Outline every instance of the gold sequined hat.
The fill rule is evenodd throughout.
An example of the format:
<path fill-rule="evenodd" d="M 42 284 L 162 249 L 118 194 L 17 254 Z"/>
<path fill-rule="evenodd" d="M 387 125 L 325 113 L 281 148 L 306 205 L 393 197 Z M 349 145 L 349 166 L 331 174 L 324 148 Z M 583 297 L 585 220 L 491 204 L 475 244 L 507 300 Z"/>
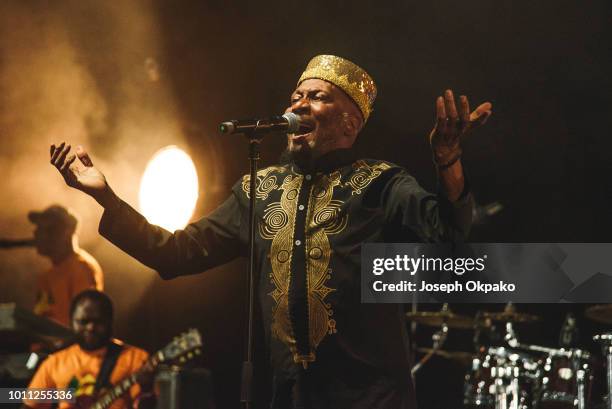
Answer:
<path fill-rule="evenodd" d="M 340 57 L 329 55 L 318 55 L 311 59 L 298 81 L 298 85 L 305 80 L 310 79 L 321 79 L 329 82 L 341 88 L 356 103 L 364 117 L 364 122 L 367 120 L 372 111 L 374 101 L 377 94 L 376 86 L 373 80 L 366 71 L 350 61 Z"/>

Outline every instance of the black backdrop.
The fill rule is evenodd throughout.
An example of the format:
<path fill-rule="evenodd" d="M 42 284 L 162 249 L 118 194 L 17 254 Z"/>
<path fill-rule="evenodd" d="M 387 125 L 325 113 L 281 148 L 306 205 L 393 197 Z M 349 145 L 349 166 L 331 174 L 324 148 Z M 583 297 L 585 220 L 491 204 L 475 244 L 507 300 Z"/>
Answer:
<path fill-rule="evenodd" d="M 379 94 L 374 113 L 355 146 L 365 156 L 386 159 L 406 167 L 426 188 L 435 189 L 435 176 L 425 138 L 433 123 L 435 97 L 448 87 L 469 96 L 473 107 L 486 100 L 493 102 L 493 115 L 488 124 L 464 142 L 465 164 L 478 204 L 500 201 L 505 209 L 473 230 L 471 241 L 497 242 L 607 242 L 611 225 L 610 138 L 611 79 L 611 3 L 604 0 L 586 2 L 479 0 L 461 2 L 393 0 L 378 2 L 365 0 L 287 1 L 188 1 L 172 2 L 152 0 L 162 43 L 156 59 L 177 100 L 179 121 L 202 180 L 207 181 L 206 193 L 198 203 L 195 215 L 201 216 L 223 200 L 231 185 L 248 170 L 244 140 L 217 135 L 217 123 L 228 118 L 266 116 L 284 111 L 297 78 L 311 56 L 327 53 L 343 56 L 366 68 L 378 84 Z M 212 369 L 219 408 L 236 408 L 244 330 L 244 261 L 237 261 L 203 275 L 164 282 L 156 279 L 139 304 L 117 322 L 119 336 L 153 351 L 170 337 L 189 325 L 201 328 L 207 340 L 203 363 Z M 460 402 L 463 368 L 436 358 L 422 372 L 416 382 L 422 408 L 447 408 Z M 105 46 L 104 32 L 82 30 L 74 35 L 104 98 L 109 102 L 108 121 L 120 116 L 111 102 L 121 98 L 107 65 L 114 57 Z M 524 340 L 554 346 L 564 311 L 575 309 L 586 338 L 607 328 L 584 321 L 581 306 L 548 306 L 530 305 L 517 308 L 543 315 L 545 323 L 521 329 Z M 125 142 L 108 135 L 93 142 L 90 150 L 102 159 L 113 160 L 114 149 Z M 263 142 L 263 164 L 275 162 L 285 143 L 282 139 L 270 139 Z M 451 335 L 449 348 L 468 349 L 471 334 Z M 103 263 L 108 277 L 120 275 L 122 266 L 111 262 Z M 145 96 L 157 92 L 154 84 L 143 90 L 143 104 L 150 103 Z M 476 306 L 454 306 L 456 310 L 474 313 Z M 104 21 L 105 15 L 87 15 L 89 21 Z M 418 338 L 425 343 L 430 332 L 422 330 Z"/>
<path fill-rule="evenodd" d="M 607 241 L 610 224 L 610 156 L 609 126 L 612 88 L 610 81 L 610 4 L 603 1 L 579 4 L 548 1 L 520 2 L 502 0 L 497 2 L 397 1 L 258 2 L 211 2 L 188 6 L 159 6 L 165 23 L 166 59 L 187 118 L 202 127 L 202 135 L 212 135 L 219 119 L 282 112 L 302 67 L 313 54 L 330 53 L 344 56 L 367 68 L 378 84 L 379 94 L 374 113 L 356 146 L 365 156 L 383 158 L 406 166 L 424 185 L 433 188 L 435 181 L 425 137 L 432 124 L 434 98 L 448 87 L 469 96 L 473 106 L 486 100 L 492 101 L 494 114 L 489 124 L 466 141 L 465 162 L 478 203 L 500 202 L 505 210 L 473 231 L 472 241 L 511 242 L 570 242 Z M 421 407 L 448 407 L 460 403 L 464 368 L 435 357 L 416 380 Z M 565 310 L 574 310 L 579 317 L 585 348 L 597 349 L 588 341 L 590 333 L 605 330 L 584 320 L 581 306 L 531 306 L 518 308 L 544 315 L 545 323 L 517 328 L 524 341 L 555 346 Z M 228 185 L 246 170 L 244 143 L 226 139 L 214 139 L 227 159 L 225 169 Z M 451 333 L 448 348 L 469 350 L 471 333 Z M 275 140 L 264 143 L 264 160 L 273 161 L 285 142 Z M 206 150 L 214 137 L 193 139 L 194 149 Z M 228 385 L 236 386 L 238 358 L 234 356 L 233 373 L 228 375 Z M 421 328 L 421 342 L 427 342 L 430 331 Z M 454 306 L 471 314 L 477 307 Z M 198 122 L 202 115 L 213 121 Z M 450 393 L 439 393 L 441 387 Z"/>

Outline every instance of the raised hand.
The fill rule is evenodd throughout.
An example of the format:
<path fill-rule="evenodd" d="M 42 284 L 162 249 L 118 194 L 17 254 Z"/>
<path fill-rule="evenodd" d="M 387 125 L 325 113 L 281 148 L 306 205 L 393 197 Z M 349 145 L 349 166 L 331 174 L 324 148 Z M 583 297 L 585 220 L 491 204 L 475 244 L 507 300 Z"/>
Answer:
<path fill-rule="evenodd" d="M 71 146 L 62 142 L 59 146 L 51 145 L 50 150 L 50 163 L 57 168 L 68 186 L 75 188 L 84 192 L 91 196 L 102 204 L 104 197 L 110 189 L 103 174 L 93 166 L 91 159 L 85 150 L 80 145 L 76 149 L 76 154 L 70 154 Z M 75 161 L 78 157 L 79 161 Z"/>
<path fill-rule="evenodd" d="M 484 124 L 492 112 L 492 104 L 488 102 L 482 104 L 472 112 L 470 113 L 469 103 L 467 97 L 463 95 L 460 96 L 460 101 L 459 110 L 457 110 L 452 90 L 445 90 L 444 96 L 439 96 L 436 101 L 436 123 L 434 128 L 430 134 L 430 143 L 433 151 L 435 163 L 442 168 L 450 166 L 460 158 L 462 153 L 460 146 L 460 139 L 472 129 Z"/>

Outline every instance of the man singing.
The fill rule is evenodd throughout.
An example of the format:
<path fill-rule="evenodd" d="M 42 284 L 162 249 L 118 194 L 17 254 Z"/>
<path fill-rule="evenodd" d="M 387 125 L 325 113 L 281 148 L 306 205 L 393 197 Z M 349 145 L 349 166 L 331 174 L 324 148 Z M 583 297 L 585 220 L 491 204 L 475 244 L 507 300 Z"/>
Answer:
<path fill-rule="evenodd" d="M 470 115 L 467 97 L 461 96 L 457 107 L 452 91 L 448 90 L 436 100 L 437 119 L 430 140 L 441 188 L 437 195 L 426 192 L 404 169 L 385 161 L 355 158 L 351 147 L 372 111 L 376 90 L 374 81 L 364 70 L 347 60 L 336 56 L 320 55 L 311 60 L 299 80 L 287 110 L 300 116 L 300 134 L 289 136 L 285 162 L 258 172 L 255 251 L 259 295 L 274 374 L 272 408 L 415 408 L 403 308 L 395 304 L 360 304 L 360 244 L 366 242 L 435 242 L 463 240 L 471 225 L 472 197 L 465 183 L 461 159 L 460 139 L 468 131 L 486 120 L 491 113 L 491 103 L 482 104 Z M 248 176 L 237 182 L 227 200 L 207 216 L 174 233 L 152 225 L 113 193 L 102 173 L 95 168 L 87 152 L 80 147 L 69 157 L 70 145 L 51 146 L 51 162 L 61 173 L 67 184 L 89 194 L 105 208 L 100 225 L 100 233 L 129 254 L 158 271 L 164 279 L 198 273 L 248 253 Z"/>

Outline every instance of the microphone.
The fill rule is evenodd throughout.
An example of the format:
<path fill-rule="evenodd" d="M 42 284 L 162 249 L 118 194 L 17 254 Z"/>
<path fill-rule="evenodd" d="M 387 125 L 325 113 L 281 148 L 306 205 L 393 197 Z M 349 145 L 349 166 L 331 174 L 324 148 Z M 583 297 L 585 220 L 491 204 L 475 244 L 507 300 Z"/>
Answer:
<path fill-rule="evenodd" d="M 27 247 L 31 247 L 35 245 L 34 243 L 34 239 L 8 239 L 0 238 L 0 248 L 7 248 Z"/>
<path fill-rule="evenodd" d="M 221 133 L 226 134 L 258 134 L 271 132 L 296 133 L 300 127 L 300 121 L 299 116 L 293 113 L 286 113 L 281 116 L 274 116 L 262 119 L 255 119 L 233 120 L 222 122 L 219 128 Z"/>

